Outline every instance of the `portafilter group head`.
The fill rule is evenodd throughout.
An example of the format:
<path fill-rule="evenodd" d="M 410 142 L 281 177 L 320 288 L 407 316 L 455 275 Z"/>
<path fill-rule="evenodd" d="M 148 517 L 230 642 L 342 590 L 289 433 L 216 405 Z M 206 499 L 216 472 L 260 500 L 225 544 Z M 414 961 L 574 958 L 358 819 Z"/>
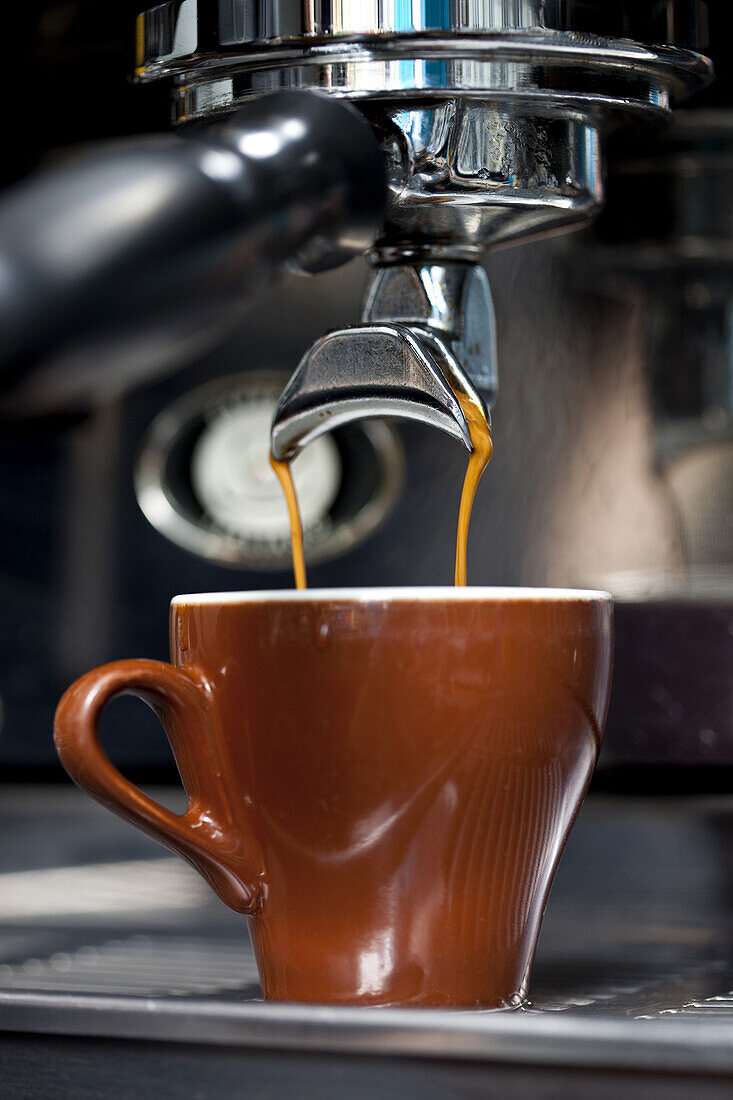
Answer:
<path fill-rule="evenodd" d="M 388 0 L 350 0 L 349 4 L 309 0 L 233 0 L 225 5 L 196 5 L 196 0 L 172 0 L 139 16 L 137 75 L 144 81 L 171 74 L 175 82 L 175 112 L 179 123 L 211 118 L 253 96 L 281 88 L 314 89 L 355 102 L 380 136 L 389 170 L 389 199 L 384 222 L 370 254 L 375 268 L 361 324 L 324 337 L 307 352 L 276 410 L 272 450 L 284 457 L 330 426 L 362 416 L 396 414 L 431 422 L 470 445 L 454 389 L 472 387 L 490 406 L 497 383 L 490 293 L 479 264 L 485 249 L 586 223 L 603 203 L 602 146 L 607 130 L 624 118 L 659 119 L 669 115 L 673 99 L 691 93 L 711 79 L 711 64 L 701 52 L 702 5 L 690 0 L 482 0 L 463 3 L 417 0 L 407 5 Z"/>

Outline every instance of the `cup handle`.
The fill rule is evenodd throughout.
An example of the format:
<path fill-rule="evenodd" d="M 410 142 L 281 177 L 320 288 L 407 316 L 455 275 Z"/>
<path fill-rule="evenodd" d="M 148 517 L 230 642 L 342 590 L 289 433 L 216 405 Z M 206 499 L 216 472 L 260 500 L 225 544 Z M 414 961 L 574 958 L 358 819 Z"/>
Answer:
<path fill-rule="evenodd" d="M 255 870 L 252 857 L 257 849 L 252 837 L 244 835 L 242 823 L 235 824 L 224 787 L 220 785 L 221 768 L 209 730 L 212 716 L 210 690 L 204 679 L 166 663 L 150 660 L 123 660 L 102 666 L 82 676 L 64 694 L 56 711 L 54 736 L 58 754 L 70 777 L 95 799 L 183 857 L 199 871 L 225 903 L 235 911 L 251 915 L 259 910 L 263 894 L 263 876 Z M 131 694 L 144 700 L 156 713 L 168 736 L 189 800 L 188 810 L 180 816 L 159 805 L 127 780 L 109 760 L 99 742 L 98 724 L 104 706 L 117 696 Z M 216 787 L 203 795 L 202 784 Z M 189 746 L 197 744 L 196 760 Z"/>

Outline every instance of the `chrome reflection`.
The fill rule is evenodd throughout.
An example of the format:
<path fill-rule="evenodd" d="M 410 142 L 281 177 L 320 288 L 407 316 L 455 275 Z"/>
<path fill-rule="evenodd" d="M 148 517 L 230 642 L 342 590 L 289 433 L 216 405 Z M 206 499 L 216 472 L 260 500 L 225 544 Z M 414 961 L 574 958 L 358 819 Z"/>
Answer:
<path fill-rule="evenodd" d="M 111 939 L 98 944 L 84 944 L 76 949 L 58 950 L 50 955 L 33 956 L 21 962 L 0 964 L 0 994 L 11 990 L 34 991 L 61 991 L 65 995 L 73 993 L 97 993 L 111 995 L 176 995 L 238 993 L 240 997 L 245 991 L 250 997 L 259 992 L 256 964 L 246 940 L 216 940 L 200 937 L 137 934 L 121 939 Z"/>

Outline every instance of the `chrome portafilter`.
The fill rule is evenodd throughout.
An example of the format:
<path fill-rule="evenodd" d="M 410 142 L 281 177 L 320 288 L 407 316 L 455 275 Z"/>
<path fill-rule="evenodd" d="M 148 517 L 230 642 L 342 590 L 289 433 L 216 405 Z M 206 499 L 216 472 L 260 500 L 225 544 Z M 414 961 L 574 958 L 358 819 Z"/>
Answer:
<path fill-rule="evenodd" d="M 466 422 L 454 392 L 471 392 L 490 406 L 496 390 L 496 361 L 490 293 L 479 263 L 487 249 L 587 223 L 603 204 L 603 143 L 609 130 L 625 119 L 665 119 L 675 99 L 688 95 L 711 79 L 712 65 L 700 50 L 701 8 L 694 0 L 632 0 L 610 4 L 605 0 L 481 0 L 468 4 L 440 4 L 427 0 L 400 5 L 382 0 L 350 0 L 349 4 L 326 4 L 319 0 L 234 0 L 223 6 L 171 0 L 148 11 L 138 19 L 138 79 L 173 77 L 175 114 L 179 124 L 202 123 L 251 98 L 280 88 L 309 89 L 353 101 L 380 140 L 390 185 L 384 218 L 370 253 L 375 266 L 361 324 L 325 335 L 306 353 L 276 410 L 272 435 L 273 454 L 285 457 L 335 425 L 366 416 L 402 416 L 433 424 L 470 446 Z"/>

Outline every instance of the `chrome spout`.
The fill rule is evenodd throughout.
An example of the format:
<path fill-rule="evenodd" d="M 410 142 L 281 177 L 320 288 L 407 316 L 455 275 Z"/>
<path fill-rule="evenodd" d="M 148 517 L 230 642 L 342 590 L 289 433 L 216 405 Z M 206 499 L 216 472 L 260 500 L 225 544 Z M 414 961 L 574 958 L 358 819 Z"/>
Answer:
<path fill-rule="evenodd" d="M 494 308 L 488 278 L 483 267 L 473 263 L 414 263 L 376 267 L 368 290 L 362 318 L 365 322 L 393 321 L 428 330 L 446 341 L 456 362 L 489 407 L 494 403 L 497 389 L 497 357 Z"/>
<path fill-rule="evenodd" d="M 468 424 L 456 393 L 466 394 L 472 402 L 490 407 L 496 393 L 496 350 L 493 307 L 486 272 L 475 264 L 406 264 L 376 268 L 366 298 L 361 325 L 333 332 L 318 340 L 304 355 L 273 413 L 271 448 L 275 459 L 291 459 L 312 440 L 342 424 L 370 417 L 395 417 L 427 423 L 443 431 L 472 449 Z"/>

